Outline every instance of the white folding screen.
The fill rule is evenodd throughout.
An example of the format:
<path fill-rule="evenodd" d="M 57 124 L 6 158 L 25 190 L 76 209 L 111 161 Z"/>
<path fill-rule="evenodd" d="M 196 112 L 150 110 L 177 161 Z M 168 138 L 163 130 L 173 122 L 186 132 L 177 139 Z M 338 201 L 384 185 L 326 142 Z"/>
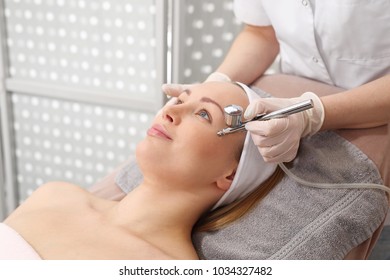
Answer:
<path fill-rule="evenodd" d="M 62 180 L 88 187 L 133 153 L 137 142 L 144 137 L 145 132 L 158 108 L 162 106 L 164 99 L 160 88 L 166 77 L 166 54 L 167 2 L 156 0 L 130 1 L 76 0 L 2 0 L 2 51 L 6 58 L 2 64 L 4 89 L 2 95 L 3 137 L 2 144 L 5 154 L 5 166 L 9 166 L 5 182 L 7 209 L 12 209 L 42 183 L 52 180 Z"/>
<path fill-rule="evenodd" d="M 172 77 L 173 81 L 183 83 L 191 83 L 203 81 L 222 61 L 232 42 L 237 34 L 242 28 L 242 24 L 237 21 L 233 12 L 233 0 L 174 0 L 173 27 L 173 52 Z"/>
<path fill-rule="evenodd" d="M 5 177 L 4 164 L 4 160 L 2 150 L 2 145 L 0 145 L 0 218 L 4 216 L 6 210 L 5 207 L 5 193 L 3 192 L 5 185 Z M 2 142 L 1 129 L 0 131 L 0 143 Z M 1 123 L 1 112 L 0 113 L 0 125 Z"/>
<path fill-rule="evenodd" d="M 6 43 L 5 40 L 6 36 L 4 10 L 4 3 L 0 0 L 0 142 L 0 207 L 0 218 L 4 217 L 10 208 L 14 206 L 13 199 L 13 195 L 11 195 L 11 199 L 7 199 L 6 195 L 8 190 L 12 187 L 16 188 L 16 184 L 14 184 L 13 179 L 15 175 L 12 164 L 9 164 L 13 161 L 9 158 L 12 156 L 12 145 L 10 142 L 10 128 L 12 120 L 8 117 L 10 113 L 9 108 L 9 99 L 6 93 L 5 84 L 5 80 L 8 66 L 7 59 L 7 53 L 5 47 Z M 5 153 L 4 149 L 9 149 L 9 152 Z M 6 138 L 4 132 L 6 132 Z"/>
<path fill-rule="evenodd" d="M 121 101 L 127 100 L 127 106 L 139 108 L 137 104 L 129 102 L 133 100 L 142 102 L 156 110 L 156 103 L 160 106 L 161 98 L 156 98 L 156 81 L 162 79 L 161 66 L 165 46 L 163 33 L 164 29 L 164 1 L 149 0 L 139 1 L 67 0 L 4 0 L 6 8 L 5 13 L 7 24 L 7 44 L 9 51 L 10 67 L 9 71 L 12 79 L 8 83 L 10 87 L 25 90 L 25 87 L 42 85 L 69 88 L 79 91 L 90 92 L 95 96 L 102 97 L 101 103 L 105 102 L 104 97 L 116 98 Z M 50 97 L 57 93 L 49 93 Z M 24 84 L 20 85 L 21 80 Z"/>
<path fill-rule="evenodd" d="M 142 138 L 154 115 L 164 102 L 161 86 L 172 75 L 172 82 L 201 82 L 221 62 L 233 39 L 241 27 L 234 18 L 232 10 L 232 0 L 128 0 L 124 1 L 90 0 L 0 0 L 0 104 L 3 159 L 0 154 L 1 179 L 0 184 L 0 217 L 13 209 L 41 184 L 51 180 L 63 180 L 88 188 L 133 153 L 137 143 Z"/>

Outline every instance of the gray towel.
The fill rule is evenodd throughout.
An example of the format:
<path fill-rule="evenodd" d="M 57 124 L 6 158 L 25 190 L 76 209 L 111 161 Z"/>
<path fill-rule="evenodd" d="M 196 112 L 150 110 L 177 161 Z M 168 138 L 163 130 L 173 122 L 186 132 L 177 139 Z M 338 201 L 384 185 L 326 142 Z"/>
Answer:
<path fill-rule="evenodd" d="M 206 259 L 342 259 L 352 249 L 370 237 L 379 226 L 387 213 L 388 205 L 385 193 L 379 190 L 363 189 L 320 189 L 302 186 L 286 176 L 250 213 L 222 230 L 214 232 L 195 233 L 193 237 L 194 243 L 200 257 Z M 298 156 L 288 168 L 295 174 L 308 181 L 331 183 L 374 183 L 381 184 L 382 180 L 376 167 L 360 150 L 333 132 L 323 132 L 302 140 Z M 119 172 L 115 182 L 126 192 L 130 191 L 143 179 L 135 161 L 132 161 Z"/>
<path fill-rule="evenodd" d="M 207 259 L 343 259 L 350 250 L 369 238 L 382 222 L 387 212 L 388 204 L 385 193 L 379 190 L 357 189 L 320 189 L 302 186 L 286 176 L 255 209 L 238 221 L 224 229 L 213 233 L 198 233 L 194 235 L 194 242 L 201 256 Z M 382 183 L 379 173 L 373 163 L 355 147 L 333 132 L 324 132 L 302 141 L 298 157 L 294 161 L 290 170 L 296 175 L 308 181 L 331 183 L 359 182 Z"/>

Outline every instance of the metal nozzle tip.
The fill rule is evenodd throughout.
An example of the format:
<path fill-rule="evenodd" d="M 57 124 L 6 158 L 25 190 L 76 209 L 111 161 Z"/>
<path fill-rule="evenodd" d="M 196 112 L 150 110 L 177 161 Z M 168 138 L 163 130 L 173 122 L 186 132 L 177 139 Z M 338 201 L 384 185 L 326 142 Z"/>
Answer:
<path fill-rule="evenodd" d="M 224 131 L 222 130 L 220 131 L 218 131 L 217 134 L 218 136 L 222 136 L 225 135 Z"/>

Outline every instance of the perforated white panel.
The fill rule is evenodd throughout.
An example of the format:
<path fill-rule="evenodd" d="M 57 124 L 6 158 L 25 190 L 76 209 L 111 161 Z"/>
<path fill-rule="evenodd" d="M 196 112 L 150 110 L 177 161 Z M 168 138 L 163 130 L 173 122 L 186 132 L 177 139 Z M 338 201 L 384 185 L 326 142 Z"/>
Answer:
<path fill-rule="evenodd" d="M 156 11 L 155 0 L 129 1 L 81 0 L 5 0 L 10 68 L 11 77 L 24 80 L 70 86 L 92 90 L 102 90 L 129 95 L 136 95 L 144 100 L 152 99 L 156 91 L 156 46 L 162 46 L 163 42 L 156 42 Z"/>
<path fill-rule="evenodd" d="M 3 211 L 3 205 L 2 205 L 4 197 L 3 196 L 3 191 L 5 183 L 5 179 L 4 162 L 3 154 L 2 147 L 3 149 L 2 145 L 3 141 L 1 129 L 0 130 L 0 218 L 2 217 Z M 1 110 L 2 108 L 0 106 L 0 126 L 1 124 Z"/>
<path fill-rule="evenodd" d="M 16 151 L 20 199 L 24 200 L 36 187 L 46 182 L 56 180 L 71 182 L 84 187 L 89 187 L 99 178 L 103 177 L 114 167 L 125 160 L 129 155 L 133 155 L 137 144 L 145 135 L 145 127 L 148 127 L 153 116 L 140 112 L 131 112 L 114 108 L 91 105 L 76 102 L 64 101 L 53 99 L 36 97 L 20 94 L 13 94 L 12 99 L 14 107 L 14 127 L 16 135 Z"/>
<path fill-rule="evenodd" d="M 237 33 L 241 30 L 242 26 L 236 19 L 233 12 L 233 0 L 209 0 L 205 1 L 189 0 L 177 0 L 175 3 L 179 6 L 178 11 L 175 15 L 176 19 L 174 29 L 179 29 L 179 32 L 174 32 L 174 39 L 178 48 L 173 68 L 176 73 L 176 78 L 178 82 L 191 83 L 203 81 L 222 61 L 225 55 Z"/>
<path fill-rule="evenodd" d="M 120 1 L 98 0 L 3 0 L 5 8 L 9 74 L 7 78 L 8 91 L 12 96 L 15 138 L 10 137 L 9 142 L 15 141 L 16 152 L 17 181 L 21 200 L 25 199 L 38 185 L 51 180 L 62 180 L 88 187 L 133 152 L 136 144 L 143 136 L 153 115 L 138 110 L 138 104 L 153 104 L 157 106 L 162 102 L 160 84 L 163 80 L 163 62 L 166 56 L 164 14 L 166 0 L 126 0 Z M 173 0 L 180 11 L 174 14 L 173 32 L 174 36 L 174 81 L 191 82 L 201 81 L 218 66 L 241 27 L 234 17 L 232 0 Z M 90 96 L 81 100 L 92 100 L 93 93 L 98 93 L 100 104 L 115 94 L 131 101 L 135 111 L 77 102 L 77 90 L 86 90 Z M 56 99 L 50 95 L 52 89 L 60 88 L 62 93 L 57 96 L 75 101 Z"/>
<path fill-rule="evenodd" d="M 8 109 L 13 112 L 15 136 L 7 135 L 10 145 L 15 144 L 17 186 L 12 182 L 10 187 L 18 188 L 20 201 L 24 200 L 37 186 L 51 180 L 67 181 L 85 187 L 89 187 L 134 152 L 136 144 L 143 137 L 153 115 L 152 111 L 162 105 L 161 83 L 165 81 L 165 15 L 166 1 L 154 0 L 128 0 L 120 1 L 98 0 L 3 0 L 5 8 L 7 59 L 7 96 L 12 95 L 12 108 Z M 109 107 L 104 104 L 116 98 L 117 102 L 111 102 L 121 108 Z M 8 154 L 14 153 L 9 146 Z M 120 109 L 130 107 L 135 109 Z M 8 199 L 12 199 L 10 192 Z"/>

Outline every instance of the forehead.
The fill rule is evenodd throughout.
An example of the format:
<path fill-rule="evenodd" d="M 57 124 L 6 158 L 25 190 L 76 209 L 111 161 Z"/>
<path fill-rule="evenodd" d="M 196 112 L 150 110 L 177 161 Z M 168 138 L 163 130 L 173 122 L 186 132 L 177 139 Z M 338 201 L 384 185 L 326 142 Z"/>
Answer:
<path fill-rule="evenodd" d="M 249 102 L 248 98 L 244 90 L 239 86 L 235 84 L 226 82 L 208 82 L 191 87 L 190 97 L 191 95 L 195 98 L 200 98 L 206 96 L 213 99 L 217 102 L 222 106 L 226 106 L 232 104 L 240 105 L 245 108 Z"/>

